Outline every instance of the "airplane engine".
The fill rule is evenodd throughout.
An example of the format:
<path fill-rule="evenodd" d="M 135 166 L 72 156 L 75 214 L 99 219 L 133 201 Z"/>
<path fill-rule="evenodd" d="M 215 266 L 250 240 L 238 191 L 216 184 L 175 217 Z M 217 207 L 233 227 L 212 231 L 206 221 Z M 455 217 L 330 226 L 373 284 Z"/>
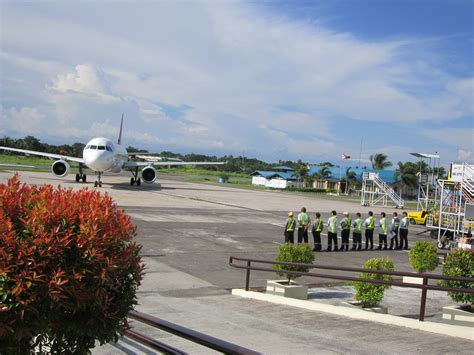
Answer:
<path fill-rule="evenodd" d="M 141 176 L 144 182 L 149 183 L 153 183 L 156 179 L 156 171 L 153 167 L 149 166 L 146 167 L 141 170 Z"/>
<path fill-rule="evenodd" d="M 64 177 L 68 174 L 70 170 L 70 166 L 66 161 L 62 160 L 56 160 L 52 165 L 51 170 L 53 174 L 59 177 Z"/>

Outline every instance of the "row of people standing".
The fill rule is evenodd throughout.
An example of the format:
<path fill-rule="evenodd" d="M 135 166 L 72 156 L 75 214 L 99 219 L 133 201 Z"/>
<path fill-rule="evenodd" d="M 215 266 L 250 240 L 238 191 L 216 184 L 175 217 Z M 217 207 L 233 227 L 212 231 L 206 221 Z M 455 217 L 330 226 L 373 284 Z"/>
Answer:
<path fill-rule="evenodd" d="M 361 213 L 356 213 L 356 217 L 353 222 L 348 212 L 344 212 L 342 220 L 338 222 L 337 212 L 333 210 L 327 222 L 327 228 L 328 242 L 326 251 L 332 251 L 334 246 L 334 251 L 349 251 L 349 241 L 351 228 L 353 232 L 353 242 L 351 250 L 356 251 L 362 250 L 362 230 L 365 229 L 365 250 L 373 250 L 373 236 L 376 225 L 376 221 L 372 211 L 369 211 L 367 218 L 363 221 Z M 311 230 L 314 242 L 314 251 L 322 251 L 321 234 L 324 228 L 324 224 L 319 212 L 315 212 L 315 219 L 312 224 L 304 206 L 295 221 L 293 216 L 293 212 L 289 212 L 284 231 L 285 239 L 285 243 L 294 243 L 294 233 L 297 227 L 298 243 L 308 243 L 308 232 Z M 403 212 L 403 217 L 400 219 L 395 211 L 390 224 L 388 221 L 385 212 L 381 212 L 378 222 L 379 232 L 379 244 L 378 249 L 391 250 L 395 250 L 408 249 L 408 229 L 409 221 L 407 216 L 407 212 Z M 338 227 L 341 231 L 341 247 L 338 249 L 338 241 L 337 237 Z M 388 233 L 390 236 L 390 247 L 388 247 L 387 238 Z M 400 235 L 400 241 L 397 239 Z"/>

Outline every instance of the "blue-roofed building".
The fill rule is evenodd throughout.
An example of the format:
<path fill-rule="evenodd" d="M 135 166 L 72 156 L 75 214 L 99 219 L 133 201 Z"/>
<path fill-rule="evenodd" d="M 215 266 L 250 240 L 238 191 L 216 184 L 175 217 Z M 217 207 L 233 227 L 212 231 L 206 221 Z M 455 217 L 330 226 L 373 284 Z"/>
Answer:
<path fill-rule="evenodd" d="M 394 170 L 380 170 L 370 169 L 366 168 L 350 167 L 350 171 L 353 171 L 356 175 L 357 180 L 362 181 L 362 177 L 364 172 L 373 172 L 378 173 L 380 178 L 386 182 L 387 184 L 391 185 L 395 183 L 393 176 L 394 174 Z M 347 167 L 339 167 L 333 166 L 335 167 L 327 167 L 330 174 L 328 178 L 334 180 L 340 180 L 345 178 Z M 311 175 L 310 176 L 315 174 L 323 168 L 322 166 L 311 165 L 307 175 Z"/>
<path fill-rule="evenodd" d="M 269 187 L 274 188 L 279 188 L 283 189 L 292 186 L 298 186 L 299 184 L 292 168 L 286 167 L 276 167 L 275 170 L 279 168 L 279 171 L 264 171 L 258 170 L 250 174 L 252 177 L 252 183 L 253 185 Z"/>

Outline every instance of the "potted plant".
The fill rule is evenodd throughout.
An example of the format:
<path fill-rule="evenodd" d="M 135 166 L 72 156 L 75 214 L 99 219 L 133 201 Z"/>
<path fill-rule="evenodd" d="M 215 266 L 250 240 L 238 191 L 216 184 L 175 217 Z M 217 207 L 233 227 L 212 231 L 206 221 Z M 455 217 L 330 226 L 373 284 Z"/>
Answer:
<path fill-rule="evenodd" d="M 443 322 L 460 325 L 464 325 L 472 327 L 474 326 L 474 294 L 471 294 L 459 292 L 448 292 L 448 295 L 452 298 L 454 302 L 463 303 L 463 305 L 443 307 Z M 442 273 L 447 276 L 453 276 L 474 277 L 474 250 L 455 249 L 448 254 L 444 263 Z M 465 281 L 455 281 L 441 280 L 440 285 L 448 287 L 474 288 L 474 283 Z"/>
<path fill-rule="evenodd" d="M 423 273 L 427 271 L 433 271 L 438 265 L 439 261 L 436 247 L 433 243 L 426 241 L 417 241 L 415 245 L 408 254 L 410 263 L 414 270 L 418 273 Z M 403 276 L 403 282 L 407 283 L 411 283 L 422 284 L 424 278 L 420 277 Z"/>
<path fill-rule="evenodd" d="M 307 299 L 308 287 L 304 285 L 295 284 L 294 280 L 299 276 L 289 274 L 284 272 L 280 272 L 279 276 L 286 276 L 287 280 L 268 280 L 266 289 L 267 293 L 272 294 L 280 295 L 287 297 L 301 299 Z M 309 245 L 305 244 L 296 245 L 291 243 L 285 243 L 278 248 L 278 254 L 275 261 L 285 262 L 302 263 L 312 264 L 314 256 L 312 249 Z M 310 270 L 307 267 L 280 265 L 276 264 L 272 267 L 276 270 L 289 271 L 307 272 Z"/>
<path fill-rule="evenodd" d="M 380 307 L 380 304 L 383 299 L 385 289 L 392 287 L 388 285 L 359 282 L 354 282 L 355 298 L 356 302 L 349 302 L 345 304 L 354 307 L 360 307 L 365 310 L 380 313 L 387 313 L 387 307 Z M 387 257 L 386 259 L 382 258 L 374 258 L 367 260 L 363 267 L 369 270 L 380 270 L 393 271 L 394 267 L 393 261 Z M 360 273 L 361 278 L 389 281 L 393 278 L 389 275 L 381 275 L 368 272 Z"/>

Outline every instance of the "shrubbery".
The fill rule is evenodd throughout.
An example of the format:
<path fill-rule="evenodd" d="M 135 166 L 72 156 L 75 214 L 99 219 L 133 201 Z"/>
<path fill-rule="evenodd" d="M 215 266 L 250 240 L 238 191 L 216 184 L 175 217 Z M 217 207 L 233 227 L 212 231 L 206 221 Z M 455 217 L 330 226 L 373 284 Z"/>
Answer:
<path fill-rule="evenodd" d="M 439 262 L 437 252 L 437 247 L 433 243 L 426 241 L 417 241 L 414 246 L 410 251 L 408 255 L 410 263 L 416 272 L 421 273 L 434 270 L 438 265 Z"/>
<path fill-rule="evenodd" d="M 472 250 L 455 249 L 447 255 L 443 268 L 443 275 L 450 276 L 474 277 L 474 251 Z M 466 303 L 471 303 L 471 310 L 474 311 L 474 294 L 463 293 L 459 292 L 448 292 L 448 294 L 455 302 Z M 442 286 L 449 287 L 469 288 L 474 289 L 474 282 L 460 281 L 443 281 L 439 281 Z"/>
<path fill-rule="evenodd" d="M 117 339 L 127 326 L 126 316 L 136 303 L 136 290 L 142 277 L 143 267 L 139 256 L 140 246 L 131 241 L 137 232 L 129 217 L 119 209 L 108 195 L 101 196 L 97 191 L 84 189 L 78 192 L 49 186 L 29 186 L 21 183 L 16 175 L 6 184 L 0 185 L 0 353 L 28 353 L 34 348 L 53 353 L 85 353 L 94 346 L 96 340 L 102 343 Z"/>
<path fill-rule="evenodd" d="M 305 244 L 296 245 L 290 243 L 286 243 L 279 246 L 276 261 L 282 262 L 305 263 L 311 264 L 314 259 L 314 255 L 312 249 L 309 245 Z M 304 267 L 292 266 L 280 265 L 276 264 L 272 266 L 276 270 L 282 270 L 302 272 L 307 272 L 310 270 Z M 293 280 L 300 276 L 287 274 L 283 272 L 278 274 L 281 276 L 286 276 L 289 284 L 291 280 Z"/>
<path fill-rule="evenodd" d="M 313 193 L 323 193 L 327 192 L 326 189 L 322 188 L 311 188 L 291 186 L 285 189 L 288 191 L 302 192 Z"/>
<path fill-rule="evenodd" d="M 390 288 L 390 285 L 379 284 L 363 282 L 354 282 L 355 298 L 356 300 L 361 302 L 363 308 L 369 308 L 378 306 L 383 299 L 384 294 L 384 290 Z M 374 258 L 367 260 L 363 267 L 366 269 L 376 270 L 393 271 L 394 267 L 393 261 L 387 257 L 386 259 L 382 258 Z M 389 281 L 393 279 L 390 275 L 383 275 L 371 273 L 361 273 L 360 276 L 362 278 L 380 280 Z"/>

